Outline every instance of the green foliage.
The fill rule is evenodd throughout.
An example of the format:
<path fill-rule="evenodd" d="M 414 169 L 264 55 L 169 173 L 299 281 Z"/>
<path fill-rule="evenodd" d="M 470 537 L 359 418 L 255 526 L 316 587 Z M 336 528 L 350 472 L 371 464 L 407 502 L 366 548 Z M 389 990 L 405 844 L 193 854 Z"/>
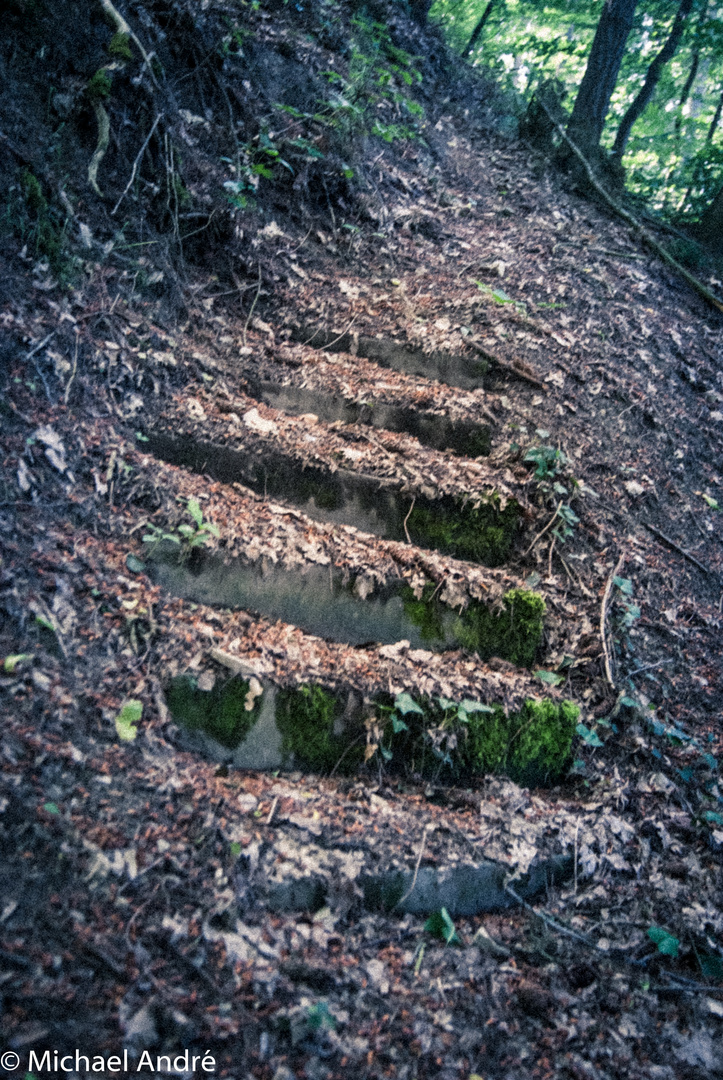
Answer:
<path fill-rule="evenodd" d="M 65 222 L 58 210 L 49 204 L 41 183 L 30 169 L 24 169 L 19 176 L 19 185 L 12 185 L 6 197 L 0 222 L 0 230 L 16 236 L 36 258 L 46 259 L 53 272 L 61 283 L 67 283 L 72 276 L 75 263 L 66 250 Z"/>
<path fill-rule="evenodd" d="M 457 702 L 440 697 L 432 699 L 423 698 L 417 706 L 420 711 L 407 711 L 403 726 L 394 723 L 398 716 L 398 697 L 393 707 L 378 706 L 384 731 L 383 758 L 390 762 L 404 761 L 413 771 L 428 775 L 438 775 L 443 772 L 451 779 L 472 775 L 503 773 L 522 783 L 539 784 L 558 778 L 569 764 L 579 710 L 572 702 L 526 701 L 519 713 L 509 715 L 498 705 L 491 706 L 472 700 Z"/>
<path fill-rule="evenodd" d="M 427 920 L 424 925 L 424 930 L 445 943 L 447 945 L 461 945 L 461 941 L 456 931 L 455 925 L 446 908 L 442 907 L 439 911 L 433 913 Z"/>
<path fill-rule="evenodd" d="M 632 129 L 624 161 L 629 191 L 651 203 L 653 208 L 675 219 L 696 219 L 723 182 L 723 125 L 709 138 L 723 79 L 723 13 L 718 6 L 699 4 L 689 21 L 677 52 L 664 69 L 652 101 Z M 563 106 L 570 111 L 584 72 L 602 6 L 581 0 L 548 0 L 544 5 L 532 0 L 508 0 L 495 6 L 470 61 L 492 75 L 507 98 L 507 108 L 521 114 L 536 88 L 547 79 L 558 79 L 567 93 Z M 603 135 L 603 146 L 611 147 L 622 117 L 639 90 L 649 65 L 669 34 L 678 5 L 661 0 L 639 6 L 626 48 Z M 436 0 L 431 13 L 442 25 L 449 42 L 458 50 L 462 50 L 488 1 Z M 680 101 L 697 52 L 699 59 L 698 70 L 685 101 Z"/>
<path fill-rule="evenodd" d="M 144 523 L 147 531 L 142 538 L 143 543 L 151 545 L 149 553 L 153 554 L 161 542 L 165 541 L 177 545 L 179 557 L 182 561 L 187 559 L 195 548 L 204 546 L 213 538 L 219 538 L 220 533 L 217 526 L 211 522 L 204 521 L 200 505 L 195 498 L 189 498 L 187 505 L 187 512 L 191 516 L 193 523 L 183 522 L 178 525 L 174 531 L 166 531 L 150 522 Z"/>
<path fill-rule="evenodd" d="M 570 504 L 576 490 L 580 485 L 572 478 L 563 483 L 563 471 L 568 462 L 567 456 L 558 448 L 545 444 L 529 448 L 523 459 L 526 463 L 535 465 L 534 477 L 538 482 L 539 491 L 559 499 L 556 514 L 556 523 L 550 535 L 563 544 L 573 533 L 574 527 L 579 523 L 579 519 Z M 537 434 L 542 438 L 549 438 L 549 432 L 538 429 Z"/>
<path fill-rule="evenodd" d="M 663 955 L 669 956 L 675 958 L 678 956 L 680 941 L 664 929 L 653 926 L 648 929 L 647 935 L 653 943 L 657 946 L 657 950 Z"/>
<path fill-rule="evenodd" d="M 110 72 L 105 68 L 100 68 L 95 73 L 87 84 L 86 93 L 91 101 L 97 101 L 107 99 L 110 95 L 112 87 L 112 80 Z"/>
<path fill-rule="evenodd" d="M 199 730 L 204 732 L 228 749 L 234 749 L 242 743 L 257 720 L 260 712 L 262 693 L 261 686 L 256 679 L 245 680 L 239 677 L 223 682 L 217 682 L 211 691 L 199 690 L 195 678 L 184 675 L 172 679 L 166 689 L 166 699 L 169 710 L 178 723 L 190 731 Z"/>
<path fill-rule="evenodd" d="M 476 653 L 484 659 L 496 656 L 520 666 L 531 666 L 538 651 L 542 635 L 545 606 L 543 599 L 536 593 L 521 589 L 509 590 L 503 599 L 503 611 L 495 610 L 481 602 L 471 601 L 464 610 L 453 617 L 452 633 L 461 646 Z M 423 639 L 431 641 L 445 641 L 445 622 L 449 621 L 450 609 L 437 599 L 437 589 L 431 583 L 425 586 L 421 599 L 417 599 L 409 586 L 404 589 L 402 595 L 405 612 L 412 622 L 420 628 Z"/>
<path fill-rule="evenodd" d="M 134 741 L 137 735 L 137 724 L 140 720 L 142 716 L 143 708 L 142 702 L 135 700 L 129 700 L 124 704 L 115 720 L 115 726 L 117 734 L 122 741 Z"/>
<path fill-rule="evenodd" d="M 130 47 L 130 36 L 128 33 L 116 32 L 112 37 L 108 47 L 108 51 L 111 57 L 125 61 L 131 61 L 133 57 Z"/>

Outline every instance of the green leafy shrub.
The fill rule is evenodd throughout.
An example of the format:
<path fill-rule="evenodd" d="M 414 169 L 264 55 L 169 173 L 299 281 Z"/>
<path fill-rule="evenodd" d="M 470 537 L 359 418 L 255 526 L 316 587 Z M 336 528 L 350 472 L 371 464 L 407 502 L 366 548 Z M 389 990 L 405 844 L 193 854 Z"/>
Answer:
<path fill-rule="evenodd" d="M 200 505 L 195 498 L 189 498 L 187 505 L 187 510 L 193 521 L 192 525 L 187 522 L 182 522 L 172 531 L 168 531 L 150 522 L 144 523 L 147 531 L 142 538 L 143 543 L 151 545 L 150 552 L 154 553 L 163 541 L 176 545 L 178 549 L 179 559 L 186 560 L 194 549 L 204 546 L 213 538 L 218 538 L 220 534 L 217 526 L 213 522 L 204 521 Z"/>

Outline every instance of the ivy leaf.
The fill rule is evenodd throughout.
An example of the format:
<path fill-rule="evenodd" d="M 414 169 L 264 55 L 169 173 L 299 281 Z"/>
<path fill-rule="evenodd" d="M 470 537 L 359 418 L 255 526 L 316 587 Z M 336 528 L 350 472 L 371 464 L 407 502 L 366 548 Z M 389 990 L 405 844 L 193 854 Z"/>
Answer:
<path fill-rule="evenodd" d="M 658 950 L 661 954 L 677 958 L 680 943 L 678 939 L 662 928 L 653 926 L 648 929 L 647 934 L 651 941 L 656 945 Z"/>
<path fill-rule="evenodd" d="M 545 683 L 556 686 L 563 682 L 565 677 L 559 673 L 543 670 L 538 670 L 533 674 Z"/>
<path fill-rule="evenodd" d="M 584 724 L 579 723 L 576 728 L 577 733 L 587 745 L 594 747 L 600 747 L 604 745 L 597 734 L 589 729 Z"/>
<path fill-rule="evenodd" d="M 632 580 L 619 577 L 613 577 L 614 584 L 626 595 L 631 596 L 633 592 L 633 585 Z"/>
<path fill-rule="evenodd" d="M 47 802 L 43 804 L 42 809 L 48 813 L 55 815 L 60 814 L 60 811 L 56 803 L 52 802 Z"/>
<path fill-rule="evenodd" d="M 447 944 L 461 945 L 461 941 L 456 932 L 455 926 L 446 908 L 444 907 L 438 911 L 433 913 L 427 920 L 424 926 L 424 930 Z"/>
<path fill-rule="evenodd" d="M 714 824 L 723 825 L 723 814 L 713 811 L 708 810 L 704 812 L 704 819 L 709 823 Z"/>
<path fill-rule="evenodd" d="M 115 720 L 115 727 L 119 738 L 123 741 L 133 741 L 137 735 L 137 727 L 135 726 L 141 718 L 143 710 L 143 706 L 140 701 L 133 699 L 126 702 L 122 707 L 120 712 Z"/>
<path fill-rule="evenodd" d="M 414 700 L 408 692 L 401 692 L 394 700 L 395 709 L 403 715 L 414 713 L 423 715 L 423 710 Z"/>
<path fill-rule="evenodd" d="M 203 520 L 203 514 L 199 502 L 194 498 L 189 498 L 187 506 L 187 509 L 189 513 L 198 527 L 202 526 Z"/>
<path fill-rule="evenodd" d="M 26 661 L 32 659 L 32 654 L 13 654 L 6 656 L 3 662 L 3 670 L 6 674 L 13 675 L 18 667 Z"/>
<path fill-rule="evenodd" d="M 406 731 L 409 730 L 407 725 L 404 720 L 394 714 L 392 717 L 392 728 L 394 733 L 398 733 L 402 731 Z"/>
<path fill-rule="evenodd" d="M 459 709 L 469 714 L 476 713 L 494 713 L 494 708 L 477 701 L 468 699 L 464 699 L 459 705 Z"/>

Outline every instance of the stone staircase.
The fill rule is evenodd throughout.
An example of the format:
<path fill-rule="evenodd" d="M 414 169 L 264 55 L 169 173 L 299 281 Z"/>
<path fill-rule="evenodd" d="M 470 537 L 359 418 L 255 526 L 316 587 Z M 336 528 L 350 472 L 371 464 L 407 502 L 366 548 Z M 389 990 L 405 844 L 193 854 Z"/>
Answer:
<path fill-rule="evenodd" d="M 550 517 L 528 468 L 512 460 L 501 432 L 514 408 L 505 397 L 507 417 L 499 410 L 499 391 L 530 393 L 515 376 L 484 361 L 474 350 L 428 353 L 410 343 L 301 326 L 284 330 L 285 341 L 269 348 L 243 349 L 254 358 L 205 364 L 215 374 L 173 396 L 146 436 L 148 450 L 164 463 L 161 484 L 180 501 L 196 499 L 205 519 L 218 525 L 219 535 L 181 560 L 173 543 L 151 544 L 149 570 L 165 591 L 212 612 L 227 633 L 199 671 L 174 670 L 167 690 L 170 707 L 195 748 L 238 765 L 292 764 L 311 771 L 350 770 L 373 758 L 451 779 L 498 768 L 537 782 L 562 775 L 579 711 L 544 673 L 546 656 L 573 653 L 571 607 L 554 578 L 540 591 L 541 575 L 522 570 L 520 561 Z M 287 640 L 286 663 L 266 658 L 257 655 L 273 637 Z M 254 620 L 255 654 L 234 612 Z"/>

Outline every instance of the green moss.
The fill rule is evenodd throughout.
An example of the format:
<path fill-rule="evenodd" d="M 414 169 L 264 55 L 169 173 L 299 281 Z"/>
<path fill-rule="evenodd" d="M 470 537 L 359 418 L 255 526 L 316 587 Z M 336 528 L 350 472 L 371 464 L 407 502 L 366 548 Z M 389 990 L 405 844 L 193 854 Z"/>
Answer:
<path fill-rule="evenodd" d="M 132 60 L 132 53 L 130 47 L 130 36 L 128 33 L 116 32 L 112 37 L 108 47 L 108 51 L 111 57 L 126 61 Z"/>
<path fill-rule="evenodd" d="M 199 691 L 195 678 L 186 675 L 173 678 L 166 689 L 166 700 L 171 714 L 180 725 L 188 730 L 201 730 L 229 749 L 234 749 L 242 743 L 258 719 L 261 698 L 256 696 L 251 711 L 246 708 L 250 687 L 249 682 L 238 677 L 215 685 L 212 691 Z"/>
<path fill-rule="evenodd" d="M 86 93 L 91 100 L 98 100 L 107 99 L 110 95 L 112 86 L 111 75 L 105 68 L 99 68 L 90 80 L 86 88 Z"/>
<path fill-rule="evenodd" d="M 548 783 L 560 777 L 568 766 L 580 708 L 570 702 L 556 703 L 550 700 L 527 700 L 518 713 L 507 715 L 500 705 L 484 708 L 472 702 L 454 703 L 441 699 L 421 699 L 422 713 L 406 712 L 403 718 L 407 728 L 395 732 L 395 712 L 385 706 L 385 746 L 393 764 L 403 763 L 426 776 L 443 777 L 449 780 L 493 774 L 505 774 L 517 782 L 532 785 Z"/>
<path fill-rule="evenodd" d="M 580 710 L 573 702 L 565 701 L 558 705 L 549 700 L 538 701 L 528 700 L 520 713 L 513 718 L 512 731 L 506 770 L 514 778 L 526 783 L 541 783 L 560 775 L 569 762 L 573 737 L 575 733 Z"/>
<path fill-rule="evenodd" d="M 456 636 L 462 646 L 476 652 L 485 659 L 496 656 L 509 661 L 518 666 L 532 667 L 542 638 L 545 603 L 540 595 L 529 590 L 515 589 L 509 591 L 503 598 L 504 610 L 501 614 L 480 603 L 472 603 L 457 619 Z"/>
<path fill-rule="evenodd" d="M 412 542 L 421 546 L 433 548 L 460 558 L 490 566 L 499 566 L 507 560 L 520 512 L 520 506 L 511 499 L 503 510 L 499 510 L 499 498 L 495 497 L 475 507 L 461 500 L 445 499 L 416 503 L 409 514 L 407 529 Z"/>
<path fill-rule="evenodd" d="M 58 219 L 58 215 L 49 205 L 40 182 L 30 170 L 26 169 L 21 173 L 20 180 L 21 196 L 13 209 L 8 205 L 6 219 L 14 232 L 18 232 L 24 242 L 34 249 L 34 254 L 47 259 L 56 275 L 66 269 L 65 238 L 64 228 Z"/>
<path fill-rule="evenodd" d="M 531 667 L 535 660 L 543 634 L 544 601 L 540 595 L 532 591 L 520 589 L 511 590 L 503 597 L 504 611 L 496 611 L 482 603 L 473 601 L 456 617 L 449 628 L 449 609 L 436 598 L 437 589 L 430 583 L 425 588 L 421 598 L 417 600 L 408 585 L 402 593 L 405 612 L 411 621 L 419 628 L 424 639 L 431 642 L 453 639 L 462 647 L 478 653 L 485 660 L 495 655 L 519 666 Z"/>
<path fill-rule="evenodd" d="M 346 732 L 339 734 L 335 733 L 335 722 L 341 715 L 343 708 L 341 700 L 329 691 L 318 685 L 303 685 L 295 689 L 286 689 L 278 692 L 276 702 L 276 724 L 282 735 L 282 751 L 286 759 L 292 757 L 296 765 L 313 772 L 329 772 L 337 766 L 344 755 L 344 765 L 347 770 L 356 766 L 359 762 L 363 753 L 361 742 L 356 752 L 350 750 L 354 736 Z"/>

